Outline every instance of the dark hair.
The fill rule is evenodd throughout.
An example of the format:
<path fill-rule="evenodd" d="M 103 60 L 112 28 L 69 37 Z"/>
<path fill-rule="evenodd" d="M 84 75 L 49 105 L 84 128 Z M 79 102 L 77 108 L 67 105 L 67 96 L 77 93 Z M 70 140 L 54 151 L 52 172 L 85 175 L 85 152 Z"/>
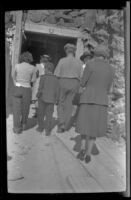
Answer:
<path fill-rule="evenodd" d="M 33 57 L 31 53 L 27 51 L 28 52 L 23 52 L 20 56 L 20 60 L 19 58 L 20 63 L 24 62 L 28 63 L 32 63 L 33 61 Z"/>

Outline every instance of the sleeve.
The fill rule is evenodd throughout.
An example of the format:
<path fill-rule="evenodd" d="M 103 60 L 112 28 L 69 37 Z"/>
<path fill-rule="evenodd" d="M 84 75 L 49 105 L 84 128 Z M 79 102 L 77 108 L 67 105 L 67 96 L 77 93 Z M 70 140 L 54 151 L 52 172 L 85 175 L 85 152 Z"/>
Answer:
<path fill-rule="evenodd" d="M 45 80 L 44 75 L 40 77 L 40 80 L 37 94 L 37 98 L 39 98 L 42 93 L 42 92 L 44 85 L 44 78 Z"/>
<path fill-rule="evenodd" d="M 60 88 L 58 78 L 56 81 L 56 103 L 58 103 L 60 94 Z"/>
<path fill-rule="evenodd" d="M 111 67 L 111 74 L 108 87 L 108 94 L 112 92 L 113 82 L 115 74 L 115 71 L 112 66 L 108 66 Z"/>
<path fill-rule="evenodd" d="M 85 87 L 86 84 L 90 77 L 92 73 L 93 72 L 89 66 L 89 64 L 86 64 L 86 66 L 83 72 L 83 75 L 81 79 L 80 84 L 81 87 Z"/>
<path fill-rule="evenodd" d="M 17 69 L 18 65 L 16 64 L 14 68 L 14 70 L 12 76 L 14 84 L 15 84 L 16 80 L 17 73 Z"/>
<path fill-rule="evenodd" d="M 84 63 L 80 62 L 80 68 L 79 75 L 79 79 L 81 79 L 83 74 L 83 64 Z"/>
<path fill-rule="evenodd" d="M 60 73 L 62 61 L 60 60 L 58 63 L 54 72 L 54 76 L 55 74 L 58 78 L 60 75 Z"/>
<path fill-rule="evenodd" d="M 36 66 L 33 70 L 31 82 L 33 82 L 33 84 L 36 80 Z"/>

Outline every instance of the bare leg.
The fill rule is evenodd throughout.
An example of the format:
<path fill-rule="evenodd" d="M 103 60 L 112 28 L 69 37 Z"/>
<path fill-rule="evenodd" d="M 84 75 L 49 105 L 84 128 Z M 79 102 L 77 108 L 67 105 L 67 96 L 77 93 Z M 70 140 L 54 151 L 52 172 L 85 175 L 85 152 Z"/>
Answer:
<path fill-rule="evenodd" d="M 81 144 L 80 151 L 77 155 L 77 158 L 81 160 L 84 160 L 85 154 L 86 149 L 85 151 L 86 143 L 86 136 L 85 135 L 81 135 L 81 141 L 79 142 L 81 142 L 80 146 Z"/>
<path fill-rule="evenodd" d="M 95 138 L 87 138 L 86 142 L 88 147 L 87 149 L 86 147 L 86 155 L 90 156 L 92 151 L 95 140 Z"/>

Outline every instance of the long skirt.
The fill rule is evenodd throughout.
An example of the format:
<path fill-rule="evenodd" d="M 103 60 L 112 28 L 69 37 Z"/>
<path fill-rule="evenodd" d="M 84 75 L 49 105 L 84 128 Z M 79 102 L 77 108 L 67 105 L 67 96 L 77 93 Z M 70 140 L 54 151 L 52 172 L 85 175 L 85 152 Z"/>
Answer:
<path fill-rule="evenodd" d="M 106 134 L 107 126 L 107 106 L 92 104 L 80 104 L 78 114 L 76 121 L 76 132 L 80 133 L 80 134 L 89 136 L 90 137 L 101 137 L 105 135 Z"/>

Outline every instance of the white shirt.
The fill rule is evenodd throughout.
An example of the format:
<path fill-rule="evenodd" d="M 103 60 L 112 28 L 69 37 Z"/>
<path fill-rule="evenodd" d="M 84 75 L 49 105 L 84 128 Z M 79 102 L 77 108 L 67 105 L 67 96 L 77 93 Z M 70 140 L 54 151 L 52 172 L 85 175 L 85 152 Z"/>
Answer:
<path fill-rule="evenodd" d="M 15 66 L 16 80 L 15 85 L 18 87 L 22 87 L 20 86 L 24 87 L 29 88 L 31 87 L 30 83 L 32 82 L 30 81 L 35 81 L 36 76 L 35 75 L 35 69 L 33 65 L 23 62 L 24 63 L 16 64 Z"/>

